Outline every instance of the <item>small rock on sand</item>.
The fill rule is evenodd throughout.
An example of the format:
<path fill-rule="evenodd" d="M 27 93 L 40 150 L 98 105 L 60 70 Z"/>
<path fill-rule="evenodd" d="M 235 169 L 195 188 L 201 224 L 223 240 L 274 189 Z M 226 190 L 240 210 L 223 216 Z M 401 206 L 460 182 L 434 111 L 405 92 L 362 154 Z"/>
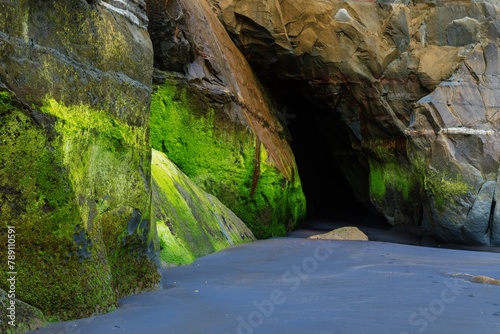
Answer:
<path fill-rule="evenodd" d="M 351 240 L 368 241 L 368 236 L 361 231 L 356 227 L 347 226 L 349 227 L 342 227 L 323 234 L 314 235 L 307 237 L 310 239 L 335 240 Z"/>
<path fill-rule="evenodd" d="M 495 279 L 487 276 L 477 275 L 479 276 L 473 276 L 471 280 L 472 282 L 484 284 L 500 285 L 500 281 L 499 279 Z"/>

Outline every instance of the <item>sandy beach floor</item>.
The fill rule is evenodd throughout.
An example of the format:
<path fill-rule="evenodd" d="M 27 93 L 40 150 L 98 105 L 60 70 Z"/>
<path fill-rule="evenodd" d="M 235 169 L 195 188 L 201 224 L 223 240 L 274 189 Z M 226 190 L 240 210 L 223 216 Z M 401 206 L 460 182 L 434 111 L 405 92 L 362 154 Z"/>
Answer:
<path fill-rule="evenodd" d="M 447 248 L 406 231 L 401 234 L 369 227 L 363 228 L 373 241 L 326 241 L 305 239 L 309 235 L 340 224 L 320 224 L 291 233 L 289 237 L 268 239 L 233 247 L 198 259 L 190 266 L 164 268 L 162 281 L 163 289 L 123 298 L 118 309 L 108 314 L 75 321 L 50 324 L 31 333 L 42 334 L 173 333 L 185 334 L 282 333 L 292 334 L 313 333 L 317 334 L 368 333 L 375 334 L 444 333 L 500 334 L 500 285 L 473 283 L 472 277 L 478 275 L 500 278 L 500 255 L 493 251 Z M 428 241 L 429 246 L 417 246 Z"/>

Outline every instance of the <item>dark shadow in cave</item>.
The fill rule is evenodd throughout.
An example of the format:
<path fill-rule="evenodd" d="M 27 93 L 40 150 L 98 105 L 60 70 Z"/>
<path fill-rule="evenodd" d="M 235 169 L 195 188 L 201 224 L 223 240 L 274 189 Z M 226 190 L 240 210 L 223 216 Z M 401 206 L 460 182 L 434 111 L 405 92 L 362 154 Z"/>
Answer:
<path fill-rule="evenodd" d="M 307 215 L 304 227 L 308 225 L 342 220 L 350 225 L 390 228 L 386 221 L 368 202 L 368 169 L 363 166 L 351 144 L 351 131 L 341 119 L 340 113 L 312 98 L 312 94 L 305 85 L 299 82 L 279 81 L 269 85 L 273 94 L 278 100 L 281 106 L 281 118 L 288 128 L 291 138 L 290 142 L 294 152 L 307 202 Z M 346 166 L 353 168 L 358 175 L 355 187 L 359 188 L 356 195 L 352 186 L 341 171 L 340 160 Z M 364 196 L 364 201 L 359 199 Z"/>

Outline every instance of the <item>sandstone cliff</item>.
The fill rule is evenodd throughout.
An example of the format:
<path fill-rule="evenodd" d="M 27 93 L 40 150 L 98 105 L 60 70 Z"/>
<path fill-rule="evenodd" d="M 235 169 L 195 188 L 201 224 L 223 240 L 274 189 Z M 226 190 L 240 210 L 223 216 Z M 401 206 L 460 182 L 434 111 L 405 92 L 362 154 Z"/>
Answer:
<path fill-rule="evenodd" d="M 341 148 L 350 152 L 337 160 L 357 194 L 358 199 L 375 205 L 393 225 L 421 225 L 445 241 L 475 244 L 500 245 L 500 208 L 496 205 L 498 193 L 498 112 L 500 108 L 498 86 L 499 5 L 497 1 L 276 1 L 211 0 L 212 7 L 260 77 L 265 81 L 286 90 L 300 83 L 303 97 L 312 102 L 310 108 L 301 113 L 314 113 L 314 104 L 321 104 L 326 110 L 319 123 L 332 126 L 317 126 L 332 141 L 336 140 L 334 134 L 347 126 L 350 133 L 350 147 Z M 332 114 L 340 114 L 342 122 L 331 122 Z"/>

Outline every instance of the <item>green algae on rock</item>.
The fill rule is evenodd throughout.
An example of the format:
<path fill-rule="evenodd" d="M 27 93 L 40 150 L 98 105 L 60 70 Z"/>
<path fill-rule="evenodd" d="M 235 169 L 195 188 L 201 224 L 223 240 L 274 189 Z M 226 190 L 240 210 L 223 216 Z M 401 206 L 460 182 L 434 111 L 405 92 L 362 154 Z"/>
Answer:
<path fill-rule="evenodd" d="M 139 5 L 131 2 L 127 10 L 119 10 L 106 2 L 66 1 L 39 1 L 1 1 L 0 6 L 0 163 L 0 212 L 2 219 L 0 230 L 0 257 L 4 258 L 6 241 L 5 226 L 16 226 L 16 270 L 20 283 L 15 294 L 17 298 L 41 310 L 49 320 L 63 320 L 85 317 L 114 309 L 119 298 L 129 294 L 156 288 L 160 280 L 157 255 L 159 244 L 151 207 L 151 156 L 149 134 L 149 108 L 151 89 L 152 48 Z M 2 270 L 0 288 L 5 288 L 5 274 Z"/>
<path fill-rule="evenodd" d="M 151 136 L 153 148 L 166 153 L 169 158 L 198 185 L 216 197 L 244 221 L 257 238 L 285 235 L 287 230 L 292 230 L 305 215 L 305 199 L 286 128 L 277 118 L 278 105 L 259 81 L 251 68 L 205 0 L 174 0 L 167 3 L 161 0 L 147 0 L 150 23 L 148 27 L 154 49 L 154 67 L 153 80 L 156 85 L 151 108 Z"/>
<path fill-rule="evenodd" d="M 205 192 L 195 184 L 170 161 L 163 153 L 153 150 L 152 157 L 153 199 L 158 230 L 161 246 L 161 260 L 168 265 L 190 264 L 197 257 L 203 256 L 228 247 L 232 245 L 255 240 L 253 234 L 238 217 L 215 197 Z"/>
<path fill-rule="evenodd" d="M 16 294 L 20 299 L 40 309 L 48 316 L 63 319 L 82 317 L 111 310 L 117 305 L 117 298 L 137 291 L 139 283 L 145 289 L 154 287 L 160 278 L 155 263 L 150 260 L 147 245 L 154 242 L 154 226 L 148 211 L 150 205 L 144 181 L 137 171 L 142 156 L 137 148 L 144 139 L 145 129 L 126 126 L 103 112 L 93 110 L 85 106 L 65 107 L 53 100 L 48 100 L 39 116 L 52 120 L 51 129 L 45 129 L 34 121 L 29 112 L 8 101 L 3 93 L 0 123 L 2 146 L 0 157 L 0 186 L 2 190 L 1 212 L 6 224 L 16 226 L 18 248 L 16 252 L 16 270 L 21 281 Z M 139 211 L 143 207 L 142 218 L 134 225 L 134 217 Z M 5 245 L 6 234 L 2 232 L 0 238 Z M 134 180 L 134 192 L 127 187 Z"/>
<path fill-rule="evenodd" d="M 194 107 L 185 91 L 173 82 L 168 82 L 157 87 L 152 99 L 151 112 L 151 138 L 153 148 L 165 152 L 171 160 L 197 184 L 216 197 L 242 219 L 258 238 L 285 235 L 287 229 L 292 229 L 297 221 L 305 214 L 305 201 L 298 176 L 292 176 L 291 181 L 282 175 L 273 165 L 269 164 L 266 147 L 244 126 L 228 122 L 210 107 L 203 110 Z"/>
<path fill-rule="evenodd" d="M 149 173 L 149 154 L 142 151 L 149 144 L 147 128 L 139 126 L 129 125 L 102 111 L 89 108 L 83 105 L 66 107 L 49 98 L 42 110 L 47 114 L 56 116 L 58 120 L 54 128 L 59 134 L 63 162 L 69 173 L 69 178 L 73 188 L 78 195 L 80 215 L 83 227 L 92 239 L 103 239 L 101 246 L 105 247 L 111 269 L 112 286 L 123 296 L 137 291 L 136 285 L 152 288 L 151 282 L 143 282 L 149 279 L 147 272 L 151 270 L 152 277 L 156 275 L 154 267 L 141 259 L 149 256 L 148 252 L 154 252 L 156 240 L 155 225 L 150 213 L 150 197 L 144 195 L 150 193 L 150 184 L 142 178 L 144 173 Z M 139 270 L 130 278 L 130 270 L 135 267 Z"/>

